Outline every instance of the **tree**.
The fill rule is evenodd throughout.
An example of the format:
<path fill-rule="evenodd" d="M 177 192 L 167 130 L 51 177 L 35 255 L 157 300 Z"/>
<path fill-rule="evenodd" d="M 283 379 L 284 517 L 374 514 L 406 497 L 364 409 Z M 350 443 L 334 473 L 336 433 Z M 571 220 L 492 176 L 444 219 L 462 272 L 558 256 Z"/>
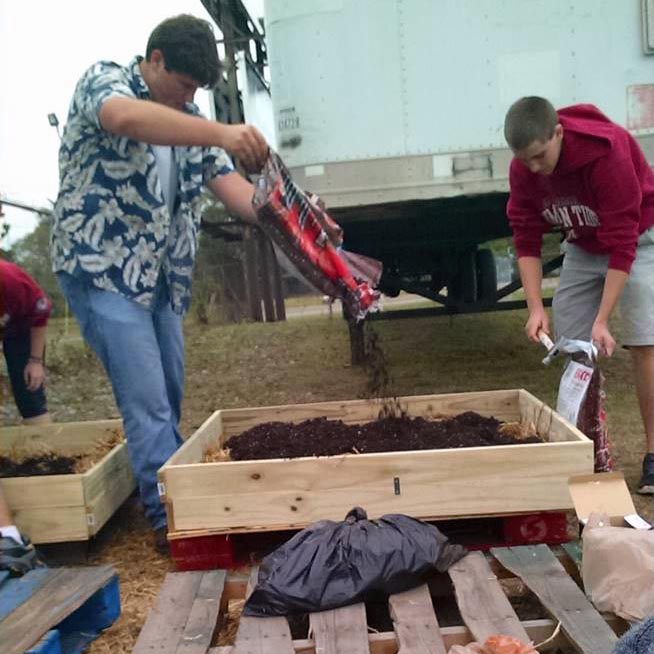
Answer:
<path fill-rule="evenodd" d="M 54 314 L 60 316 L 64 314 L 65 302 L 52 269 L 49 249 L 50 229 L 52 218 L 50 214 L 40 214 L 37 226 L 31 233 L 15 242 L 9 252 L 9 257 L 29 273 L 46 293 L 52 302 Z"/>
<path fill-rule="evenodd" d="M 248 314 L 247 296 L 245 286 L 242 239 L 243 226 L 227 214 L 223 206 L 207 195 L 203 209 L 202 230 L 199 236 L 199 248 L 195 263 L 193 281 L 193 311 L 198 320 L 203 323 L 213 322 L 224 323 L 238 322 L 246 318 Z"/>

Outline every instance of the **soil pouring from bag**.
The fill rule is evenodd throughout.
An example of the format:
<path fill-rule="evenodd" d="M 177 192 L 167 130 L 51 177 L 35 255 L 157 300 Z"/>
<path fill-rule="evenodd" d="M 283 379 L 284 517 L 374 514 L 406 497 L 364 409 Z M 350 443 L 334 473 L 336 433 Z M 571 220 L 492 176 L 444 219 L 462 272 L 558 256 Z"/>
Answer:
<path fill-rule="evenodd" d="M 316 418 L 299 423 L 275 422 L 263 423 L 229 439 L 227 446 L 231 460 L 245 460 L 339 455 L 347 453 L 357 454 L 400 451 L 541 443 L 542 439 L 534 434 L 515 436 L 517 429 L 511 429 L 496 419 L 469 412 L 452 417 L 434 420 L 410 417 L 390 388 L 391 384 L 387 360 L 380 346 L 377 334 L 368 324 L 367 344 L 368 396 L 374 398 L 391 398 L 380 400 L 379 419 L 364 424 L 348 425 L 339 420 Z"/>

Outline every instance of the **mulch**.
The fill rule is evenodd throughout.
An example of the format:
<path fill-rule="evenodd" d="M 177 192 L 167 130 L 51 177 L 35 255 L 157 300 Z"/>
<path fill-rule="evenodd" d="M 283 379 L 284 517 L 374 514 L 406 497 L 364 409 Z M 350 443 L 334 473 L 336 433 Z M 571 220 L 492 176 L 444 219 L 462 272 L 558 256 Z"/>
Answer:
<path fill-rule="evenodd" d="M 428 420 L 418 417 L 413 418 L 406 415 L 387 415 L 369 423 L 349 425 L 339 420 L 329 420 L 325 418 L 310 419 L 296 424 L 285 422 L 271 422 L 260 424 L 230 439 L 226 444 L 231 460 L 247 460 L 338 455 L 348 453 L 358 454 L 401 451 L 476 447 L 498 445 L 510 445 L 544 442 L 538 436 L 529 435 L 519 438 L 502 431 L 503 423 L 495 418 L 482 416 L 473 412 L 466 412 L 453 417 L 437 420 Z"/>

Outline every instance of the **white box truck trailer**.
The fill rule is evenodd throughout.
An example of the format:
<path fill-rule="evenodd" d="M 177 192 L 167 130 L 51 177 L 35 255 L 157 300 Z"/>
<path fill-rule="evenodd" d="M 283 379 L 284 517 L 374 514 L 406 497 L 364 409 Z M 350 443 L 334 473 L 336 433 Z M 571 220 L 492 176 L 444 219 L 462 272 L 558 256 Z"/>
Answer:
<path fill-rule="evenodd" d="M 498 308 L 498 301 L 520 285 L 516 282 L 498 291 L 492 253 L 479 245 L 510 234 L 505 216 L 508 165 L 511 157 L 503 138 L 503 118 L 510 104 L 523 95 L 543 95 L 559 106 L 584 102 L 592 103 L 636 135 L 651 162 L 654 148 L 654 1 L 647 0 L 265 0 L 265 25 L 277 146 L 300 186 L 318 193 L 345 230 L 347 248 L 381 259 L 386 267 L 381 288 L 390 295 L 406 289 L 442 303 L 449 312 Z"/>

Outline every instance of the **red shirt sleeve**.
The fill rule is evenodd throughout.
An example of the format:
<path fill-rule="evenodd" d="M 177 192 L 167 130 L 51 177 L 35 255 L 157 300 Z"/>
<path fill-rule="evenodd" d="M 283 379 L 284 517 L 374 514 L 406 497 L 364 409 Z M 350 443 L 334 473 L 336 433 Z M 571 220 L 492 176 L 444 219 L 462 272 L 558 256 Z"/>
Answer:
<path fill-rule="evenodd" d="M 543 234 L 549 231 L 550 227 L 542 218 L 535 200 L 536 192 L 531 181 L 527 175 L 527 169 L 519 162 L 514 159 L 511 164 L 509 173 L 510 195 L 507 207 L 507 215 L 513 234 L 513 239 L 516 251 L 517 257 L 533 257 L 540 258 L 543 238 Z"/>
<path fill-rule="evenodd" d="M 597 211 L 600 222 L 597 232 L 597 240 L 609 253 L 609 268 L 623 271 L 629 273 L 636 255 L 636 249 L 639 236 L 639 231 L 642 196 L 641 186 L 631 158 L 611 154 L 597 160 L 591 170 L 591 185 L 597 200 Z"/>
<path fill-rule="evenodd" d="M 17 265 L 4 261 L 0 261 L 0 292 L 2 296 L 0 302 L 1 312 L 8 316 L 7 328 L 15 328 L 21 326 L 26 328 L 46 326 L 53 306 L 44 292 L 28 274 Z"/>

